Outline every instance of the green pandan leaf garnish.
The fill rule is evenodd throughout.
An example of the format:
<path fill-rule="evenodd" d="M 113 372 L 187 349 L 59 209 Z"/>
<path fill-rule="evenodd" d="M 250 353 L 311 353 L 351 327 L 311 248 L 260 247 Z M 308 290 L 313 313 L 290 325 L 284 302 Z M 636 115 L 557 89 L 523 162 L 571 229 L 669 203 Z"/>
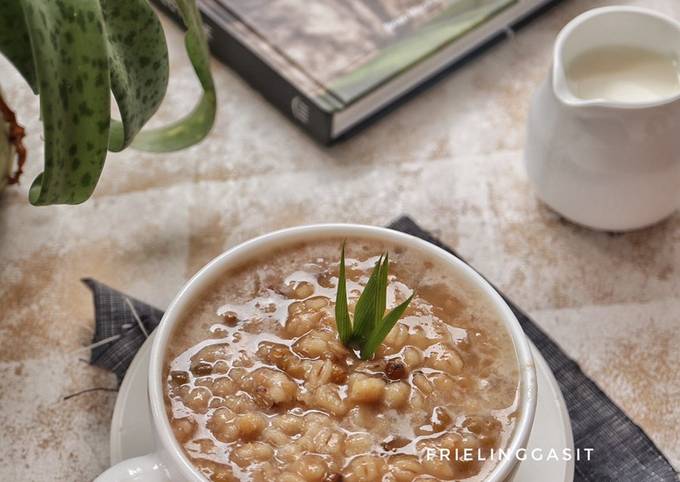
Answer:
<path fill-rule="evenodd" d="M 347 346 L 351 348 L 358 348 L 361 358 L 365 360 L 372 358 L 375 352 L 407 308 L 414 297 L 414 292 L 403 302 L 385 315 L 389 266 L 389 258 L 388 253 L 381 255 L 368 280 L 355 306 L 354 321 L 350 319 L 347 297 L 345 265 L 345 249 L 342 245 L 335 310 L 336 324 L 340 340 Z"/>

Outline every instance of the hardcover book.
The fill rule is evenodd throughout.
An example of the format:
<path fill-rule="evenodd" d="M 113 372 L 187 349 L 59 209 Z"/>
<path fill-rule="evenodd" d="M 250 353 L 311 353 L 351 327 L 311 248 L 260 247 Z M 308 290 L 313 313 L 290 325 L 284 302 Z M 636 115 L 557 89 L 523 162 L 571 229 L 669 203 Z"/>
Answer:
<path fill-rule="evenodd" d="M 550 0 L 205 0 L 196 0 L 205 20 L 212 51 L 281 111 L 322 143 L 328 143 L 340 137 L 432 77 L 503 32 Z M 169 11 L 173 12 L 173 0 L 155 0 Z"/>

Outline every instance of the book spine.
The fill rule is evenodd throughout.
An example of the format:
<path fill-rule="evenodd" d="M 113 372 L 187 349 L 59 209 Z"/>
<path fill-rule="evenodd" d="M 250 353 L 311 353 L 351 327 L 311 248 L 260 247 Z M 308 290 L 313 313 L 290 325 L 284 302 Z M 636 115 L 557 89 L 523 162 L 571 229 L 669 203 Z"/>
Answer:
<path fill-rule="evenodd" d="M 332 131 L 333 113 L 324 110 L 309 98 L 226 30 L 219 25 L 229 19 L 217 19 L 219 13 L 210 8 L 201 8 L 201 2 L 197 1 L 208 33 L 209 46 L 213 54 L 238 74 L 282 113 L 320 143 L 327 144 L 332 142 Z M 182 26 L 182 22 L 172 2 L 165 0 L 152 0 L 159 8 Z"/>

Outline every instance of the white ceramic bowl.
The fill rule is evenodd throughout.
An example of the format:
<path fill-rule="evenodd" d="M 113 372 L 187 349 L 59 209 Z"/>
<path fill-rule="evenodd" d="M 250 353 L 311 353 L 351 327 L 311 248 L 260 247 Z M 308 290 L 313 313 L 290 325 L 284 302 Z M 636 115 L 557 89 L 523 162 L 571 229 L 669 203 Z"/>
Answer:
<path fill-rule="evenodd" d="M 185 481 L 206 482 L 204 478 L 184 454 L 179 444 L 175 439 L 164 406 L 164 381 L 162 377 L 166 348 L 177 323 L 183 319 L 185 312 L 199 296 L 212 287 L 217 278 L 231 269 L 253 258 L 265 255 L 275 249 L 304 241 L 328 238 L 357 238 L 378 240 L 417 251 L 452 269 L 471 285 L 480 289 L 496 309 L 513 340 L 520 368 L 520 396 L 517 422 L 508 446 L 508 453 L 513 454 L 526 447 L 533 422 L 537 396 L 536 379 L 532 354 L 526 337 L 512 311 L 495 290 L 476 272 L 451 254 L 429 243 L 412 236 L 389 229 L 369 226 L 344 224 L 327 224 L 297 227 L 274 232 L 251 240 L 234 247 L 211 261 L 189 280 L 169 306 L 159 326 L 151 349 L 148 388 L 157 452 L 149 455 L 121 462 L 97 478 L 97 482 L 145 481 L 150 482 Z M 508 481 L 517 465 L 517 457 L 509 456 L 500 460 L 486 480 L 490 482 Z"/>

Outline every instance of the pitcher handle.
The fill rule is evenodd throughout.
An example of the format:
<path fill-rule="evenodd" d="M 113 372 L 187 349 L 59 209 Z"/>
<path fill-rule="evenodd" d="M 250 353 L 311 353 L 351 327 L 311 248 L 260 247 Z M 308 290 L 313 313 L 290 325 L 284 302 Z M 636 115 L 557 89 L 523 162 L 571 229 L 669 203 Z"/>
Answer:
<path fill-rule="evenodd" d="M 131 481 L 158 482 L 167 482 L 171 480 L 166 468 L 161 461 L 157 453 L 147 455 L 125 460 L 113 466 L 97 477 L 93 482 L 127 482 Z"/>

